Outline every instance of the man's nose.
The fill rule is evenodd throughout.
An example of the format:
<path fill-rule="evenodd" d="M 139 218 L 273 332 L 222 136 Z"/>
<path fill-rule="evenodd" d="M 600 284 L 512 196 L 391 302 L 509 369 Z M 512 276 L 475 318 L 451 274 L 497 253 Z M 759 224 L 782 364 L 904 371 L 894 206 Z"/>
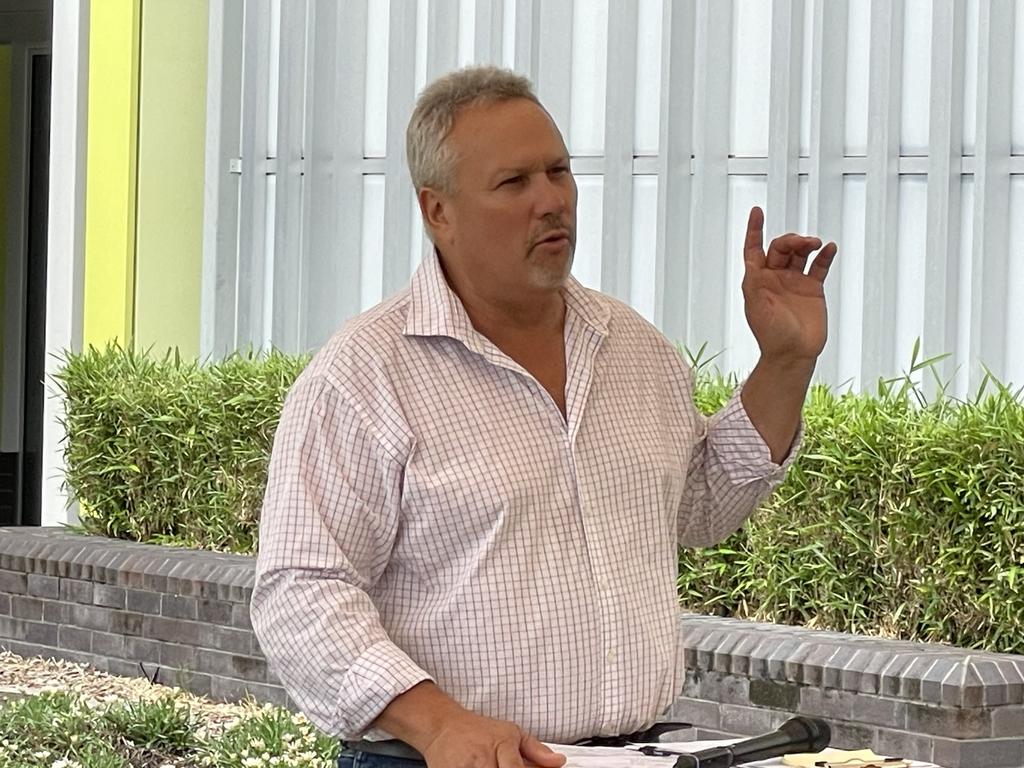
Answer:
<path fill-rule="evenodd" d="M 569 206 L 572 186 L 571 181 L 568 183 L 560 182 L 559 178 L 553 178 L 544 173 L 541 181 L 535 187 L 537 194 L 536 206 L 539 215 L 562 214 Z"/>

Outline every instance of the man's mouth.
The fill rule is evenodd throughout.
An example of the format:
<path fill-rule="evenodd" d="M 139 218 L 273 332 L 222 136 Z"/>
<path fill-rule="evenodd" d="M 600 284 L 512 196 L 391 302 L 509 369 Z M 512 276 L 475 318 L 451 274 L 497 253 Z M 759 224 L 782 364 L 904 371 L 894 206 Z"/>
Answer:
<path fill-rule="evenodd" d="M 556 245 L 560 245 L 567 242 L 571 242 L 571 237 L 569 231 L 565 229 L 558 229 L 547 233 L 544 237 L 537 241 L 537 245 L 545 244 Z"/>

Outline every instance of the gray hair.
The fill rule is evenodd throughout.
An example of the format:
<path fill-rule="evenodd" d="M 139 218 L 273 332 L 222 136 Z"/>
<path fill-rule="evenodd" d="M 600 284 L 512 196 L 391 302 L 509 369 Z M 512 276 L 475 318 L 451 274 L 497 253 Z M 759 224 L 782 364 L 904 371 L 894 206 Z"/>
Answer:
<path fill-rule="evenodd" d="M 424 187 L 431 187 L 450 194 L 455 191 L 455 154 L 447 140 L 459 111 L 471 105 L 487 104 L 520 98 L 540 104 L 529 80 L 511 71 L 491 66 L 473 66 L 454 71 L 434 81 L 421 92 L 407 129 L 406 140 L 407 161 L 413 185 L 417 192 Z"/>

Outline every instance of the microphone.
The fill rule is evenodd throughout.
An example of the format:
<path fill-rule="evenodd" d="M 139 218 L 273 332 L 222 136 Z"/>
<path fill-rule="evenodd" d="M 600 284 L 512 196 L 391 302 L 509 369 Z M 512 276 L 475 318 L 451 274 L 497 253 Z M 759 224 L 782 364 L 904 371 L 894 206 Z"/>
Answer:
<path fill-rule="evenodd" d="M 817 718 L 798 716 L 786 721 L 774 732 L 744 740 L 728 746 L 715 747 L 680 756 L 675 763 L 675 768 L 729 768 L 735 765 L 769 759 L 793 752 L 819 752 L 829 745 L 831 734 L 829 726 L 825 721 Z"/>

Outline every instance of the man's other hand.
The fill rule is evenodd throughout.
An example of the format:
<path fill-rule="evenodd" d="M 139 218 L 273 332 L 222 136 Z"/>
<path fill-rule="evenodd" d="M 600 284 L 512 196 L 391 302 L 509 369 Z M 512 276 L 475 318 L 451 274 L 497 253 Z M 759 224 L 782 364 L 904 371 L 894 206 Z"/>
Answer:
<path fill-rule="evenodd" d="M 526 766 L 539 766 L 543 768 L 558 768 L 565 763 L 566 758 L 522 730 L 514 723 L 486 717 L 467 711 L 447 717 L 443 726 L 422 752 L 429 768 L 522 768 Z"/>
<path fill-rule="evenodd" d="M 489 718 L 466 709 L 430 681 L 423 681 L 394 699 L 375 722 L 376 726 L 413 747 L 422 754 L 429 768 L 524 768 L 529 765 L 544 768 L 560 768 L 567 760 L 511 722 Z"/>

